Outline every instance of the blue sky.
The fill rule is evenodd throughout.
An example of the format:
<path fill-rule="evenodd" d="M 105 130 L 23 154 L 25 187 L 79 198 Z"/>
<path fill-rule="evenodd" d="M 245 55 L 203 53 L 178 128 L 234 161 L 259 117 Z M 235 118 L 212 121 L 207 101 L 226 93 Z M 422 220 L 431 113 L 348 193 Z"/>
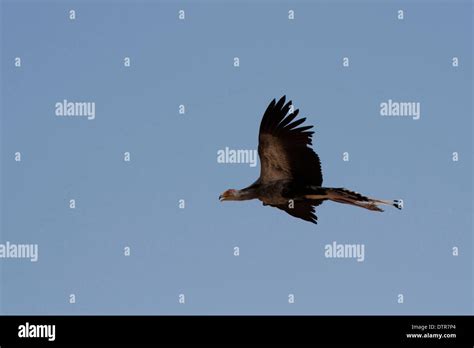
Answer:
<path fill-rule="evenodd" d="M 472 219 L 472 6 L 470 1 L 405 2 L 287 1 L 174 2 L 168 1 L 2 1 L 1 6 L 1 243 L 36 243 L 39 248 L 39 261 L 1 259 L 0 312 L 7 314 L 473 314 Z M 318 225 L 308 223 L 254 201 L 220 203 L 217 196 L 227 188 L 244 188 L 259 176 L 259 166 L 217 163 L 218 149 L 256 149 L 259 121 L 270 100 L 286 95 L 315 128 L 314 147 L 321 158 L 325 186 L 346 187 L 374 197 L 405 200 L 405 210 L 388 209 L 382 214 L 333 203 L 325 203 L 317 209 Z M 63 100 L 96 102 L 96 119 L 56 117 L 54 104 Z M 379 104 L 391 100 L 421 103 L 421 119 L 381 117 Z M 365 244 L 365 260 L 324 258 L 324 246 L 333 242 Z M 186 11 L 186 20 L 177 20 L 180 8 Z M 123 67 L 123 57 L 131 57 L 131 67 Z M 22 152 L 22 162 L 14 162 L 14 152 Z M 131 162 L 123 162 L 123 152 L 131 152 Z M 14 57 L 21 57 L 22 67 L 14 67 Z M 350 67 L 342 67 L 342 57 L 349 57 Z M 397 10 L 404 9 L 404 20 L 397 20 Z M 77 11 L 74 22 L 68 18 L 70 9 Z M 185 104 L 186 114 L 178 114 L 178 105 Z M 295 20 L 288 20 L 288 10 L 295 10 Z M 452 57 L 459 57 L 459 67 L 452 67 Z M 76 199 L 76 209 L 69 209 L 69 199 Z M 240 58 L 240 68 L 233 67 L 234 56 Z M 131 247 L 131 256 L 123 256 L 125 246 Z M 77 303 L 69 304 L 69 294 L 75 294 Z M 185 304 L 178 303 L 178 294 L 185 294 Z M 288 294 L 295 294 L 295 303 L 288 304 Z M 186 201 L 186 209 L 178 208 L 180 198 Z M 343 152 L 349 152 L 350 161 L 342 161 Z M 459 256 L 452 256 L 452 247 L 459 247 Z M 404 294 L 404 304 L 397 303 L 398 294 Z M 452 162 L 453 152 L 459 153 L 459 161 Z M 232 255 L 237 245 L 241 256 Z"/>

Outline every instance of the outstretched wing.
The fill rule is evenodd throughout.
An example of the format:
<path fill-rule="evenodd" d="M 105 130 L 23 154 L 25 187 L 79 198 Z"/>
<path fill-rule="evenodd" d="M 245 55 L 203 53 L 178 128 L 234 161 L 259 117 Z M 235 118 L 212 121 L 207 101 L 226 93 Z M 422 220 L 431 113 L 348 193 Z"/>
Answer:
<path fill-rule="evenodd" d="M 295 201 L 292 209 L 287 204 L 281 205 L 272 205 L 272 206 L 280 209 L 295 217 L 317 224 L 317 217 L 315 213 L 315 207 L 320 205 L 324 200 L 313 200 L 309 201 Z"/>
<path fill-rule="evenodd" d="M 311 149 L 313 131 L 308 131 L 314 126 L 305 126 L 299 127 L 307 118 L 295 119 L 299 111 L 298 109 L 288 115 L 292 102 L 285 103 L 285 95 L 277 103 L 275 99 L 269 104 L 263 116 L 260 126 L 258 151 L 261 164 L 260 183 L 266 183 L 277 180 L 293 180 L 305 184 L 309 184 L 317 186 L 321 186 L 322 182 L 322 174 L 319 156 Z"/>

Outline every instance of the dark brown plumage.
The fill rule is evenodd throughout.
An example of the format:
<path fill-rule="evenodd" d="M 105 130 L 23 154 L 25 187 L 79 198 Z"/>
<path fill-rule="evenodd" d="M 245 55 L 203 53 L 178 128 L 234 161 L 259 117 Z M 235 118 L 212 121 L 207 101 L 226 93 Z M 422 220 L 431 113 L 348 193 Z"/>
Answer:
<path fill-rule="evenodd" d="M 319 205 L 326 200 L 330 200 L 341 203 L 350 204 L 376 211 L 382 211 L 376 204 L 389 204 L 401 209 L 401 202 L 372 199 L 355 192 L 341 188 L 328 188 L 322 187 L 323 178 L 319 156 L 311 149 L 313 131 L 309 130 L 314 126 L 302 126 L 306 118 L 296 119 L 299 109 L 289 113 L 292 105 L 291 101 L 285 104 L 285 95 L 277 103 L 274 98 L 266 110 L 260 123 L 258 152 L 261 164 L 260 176 L 255 183 L 241 190 L 230 189 L 226 191 L 219 197 L 221 201 L 259 199 L 265 204 L 285 211 L 291 215 L 316 224 L 315 207 Z"/>

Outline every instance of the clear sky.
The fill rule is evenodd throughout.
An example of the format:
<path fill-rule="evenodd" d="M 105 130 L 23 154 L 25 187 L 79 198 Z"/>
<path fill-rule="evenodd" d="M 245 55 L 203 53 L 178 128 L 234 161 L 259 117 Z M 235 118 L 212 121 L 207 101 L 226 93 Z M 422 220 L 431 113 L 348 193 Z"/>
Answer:
<path fill-rule="evenodd" d="M 473 314 L 472 173 L 472 1 L 275 1 L 5 1 L 1 3 L 1 243 L 38 244 L 38 260 L 1 258 L 0 314 Z M 384 214 L 329 202 L 317 208 L 318 226 L 257 202 L 218 202 L 218 197 L 225 189 L 246 187 L 259 176 L 259 165 L 217 163 L 218 149 L 256 149 L 259 121 L 269 101 L 286 94 L 315 127 L 314 148 L 321 157 L 325 186 L 346 187 L 373 197 L 405 200 L 402 212 L 388 206 Z M 64 100 L 95 103 L 95 119 L 55 116 L 55 104 Z M 380 116 L 380 104 L 389 100 L 420 103 L 421 118 Z M 365 260 L 325 258 L 325 246 L 332 243 L 365 245 Z M 76 20 L 69 20 L 69 10 L 76 10 Z M 131 67 L 124 67 L 124 57 L 131 57 Z M 180 10 L 185 9 L 185 21 L 177 19 Z M 288 10 L 294 10 L 295 20 L 288 20 Z M 130 152 L 131 162 L 124 162 L 124 152 Z M 76 209 L 69 209 L 70 198 L 76 201 Z M 397 19 L 399 9 L 404 10 L 404 20 Z M 185 115 L 178 114 L 180 104 L 185 105 Z M 349 67 L 343 67 L 343 57 L 349 57 Z M 21 152 L 21 162 L 15 162 L 15 152 Z M 179 209 L 179 199 L 185 199 L 185 209 Z M 131 256 L 124 256 L 124 247 L 130 247 Z M 15 57 L 21 58 L 21 67 L 15 67 Z M 179 294 L 185 294 L 185 304 L 179 303 Z M 349 161 L 343 161 L 343 152 L 349 152 Z M 234 67 L 234 58 L 239 57 L 240 67 Z M 453 57 L 458 57 L 458 66 L 453 68 Z M 239 247 L 240 255 L 234 256 L 234 247 Z"/>

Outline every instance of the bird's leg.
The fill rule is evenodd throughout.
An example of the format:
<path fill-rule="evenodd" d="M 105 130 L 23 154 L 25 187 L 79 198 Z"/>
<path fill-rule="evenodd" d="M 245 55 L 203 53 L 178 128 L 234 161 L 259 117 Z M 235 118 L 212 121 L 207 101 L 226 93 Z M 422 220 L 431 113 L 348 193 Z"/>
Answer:
<path fill-rule="evenodd" d="M 339 203 L 346 204 L 354 205 L 363 208 L 373 211 L 377 211 L 382 212 L 385 211 L 379 207 L 374 203 L 376 202 L 366 201 L 347 200 L 343 199 L 330 199 L 332 200 Z"/>
<path fill-rule="evenodd" d="M 384 211 L 377 204 L 390 205 L 396 207 L 398 210 L 403 208 L 403 200 L 383 200 L 367 197 L 360 194 L 359 193 L 342 188 L 326 188 L 327 196 L 330 200 L 340 203 L 349 204 L 364 208 L 369 210 L 376 211 Z"/>

